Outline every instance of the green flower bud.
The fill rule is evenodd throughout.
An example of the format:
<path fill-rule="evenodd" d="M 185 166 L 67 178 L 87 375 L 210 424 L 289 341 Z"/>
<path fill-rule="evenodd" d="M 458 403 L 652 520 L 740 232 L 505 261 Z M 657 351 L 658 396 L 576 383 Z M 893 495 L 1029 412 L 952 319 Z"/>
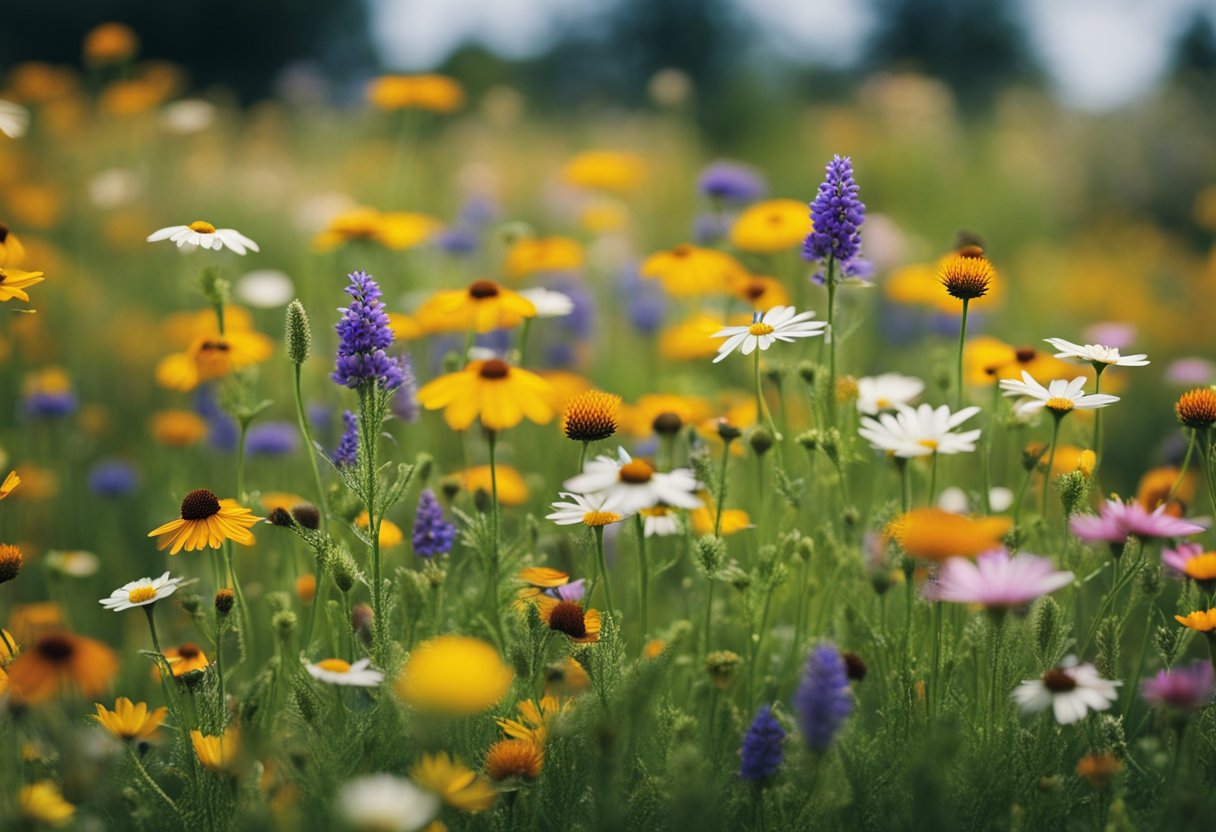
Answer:
<path fill-rule="evenodd" d="M 308 358 L 311 352 L 311 329 L 307 314 L 302 303 L 297 298 L 289 304 L 286 310 L 285 338 L 288 358 L 297 365 L 303 364 Z"/>

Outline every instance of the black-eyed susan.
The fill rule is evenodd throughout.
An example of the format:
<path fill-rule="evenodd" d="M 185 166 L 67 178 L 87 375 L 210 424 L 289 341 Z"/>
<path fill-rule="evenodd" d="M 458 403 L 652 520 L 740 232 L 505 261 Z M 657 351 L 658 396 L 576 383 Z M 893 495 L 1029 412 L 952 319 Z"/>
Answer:
<path fill-rule="evenodd" d="M 707 502 L 700 507 L 691 511 L 689 517 L 693 531 L 696 535 L 719 534 L 726 536 L 738 533 L 754 527 L 747 512 L 740 509 L 723 509 L 720 514 L 720 518 L 711 502 Z M 709 501 L 708 493 L 703 493 L 703 499 Z"/>
<path fill-rule="evenodd" d="M 11 267 L 0 267 L 0 302 L 6 302 L 16 299 L 28 303 L 30 299 L 25 289 L 45 281 L 42 271 L 29 272 Z"/>
<path fill-rule="evenodd" d="M 733 283 L 731 291 L 736 297 L 750 305 L 755 310 L 764 312 L 773 307 L 786 305 L 790 305 L 790 297 L 783 284 L 773 277 L 760 275 L 749 275 Z"/>
<path fill-rule="evenodd" d="M 526 611 L 530 603 L 534 602 L 537 596 L 547 591 L 566 586 L 570 584 L 570 577 L 568 573 L 548 567 L 536 566 L 523 568 L 515 577 L 526 585 L 519 590 L 513 607 L 519 611 Z"/>
<path fill-rule="evenodd" d="M 508 251 L 504 267 L 506 273 L 510 278 L 519 279 L 535 274 L 567 273 L 579 270 L 583 265 L 585 256 L 582 244 L 575 240 L 567 237 L 553 236 L 555 237 L 524 237 L 515 242 Z"/>
<path fill-rule="evenodd" d="M 51 780 L 43 780 L 22 787 L 18 794 L 18 803 L 21 817 L 32 824 L 40 824 L 52 827 L 65 826 L 73 817 L 76 807 L 64 798 L 59 788 Z"/>
<path fill-rule="evenodd" d="M 543 748 L 538 744 L 527 739 L 507 738 L 496 742 L 487 750 L 484 761 L 484 769 L 489 779 L 500 783 L 513 780 L 535 780 L 542 772 L 544 756 Z"/>
<path fill-rule="evenodd" d="M 526 319 L 536 316 L 536 306 L 525 297 L 490 280 L 478 279 L 463 289 L 436 292 L 414 312 L 414 320 L 427 332 L 460 332 L 473 331 L 479 333 L 518 326 Z"/>
<path fill-rule="evenodd" d="M 773 253 L 793 248 L 802 244 L 812 229 L 809 206 L 805 203 L 791 199 L 773 199 L 753 204 L 742 212 L 731 227 L 730 244 L 741 251 L 752 253 Z"/>
<path fill-rule="evenodd" d="M 699 360 L 715 355 L 719 345 L 714 339 L 714 334 L 723 328 L 727 320 L 719 313 L 703 310 L 693 313 L 679 322 L 665 329 L 660 336 L 659 347 L 661 355 L 665 358 L 676 361 L 686 361 Z M 744 325 L 750 321 L 750 316 L 741 317 L 733 316 L 731 320 Z"/>
<path fill-rule="evenodd" d="M 478 418 L 486 429 L 498 431 L 513 427 L 526 418 L 539 424 L 546 424 L 554 417 L 554 394 L 552 386 L 540 376 L 520 368 L 514 367 L 499 359 L 471 361 L 464 369 L 433 380 L 418 391 L 418 402 L 428 410 L 443 409 L 445 422 L 454 430 L 465 430 Z"/>
<path fill-rule="evenodd" d="M 518 470 L 510 466 L 498 464 L 496 468 L 497 485 L 499 502 L 503 505 L 517 506 L 526 504 L 530 497 L 530 491 L 523 477 Z M 490 467 L 486 465 L 472 467 L 456 473 L 455 476 L 464 490 L 474 494 L 479 491 L 489 494 L 492 488 Z"/>
<path fill-rule="evenodd" d="M 481 713 L 497 704 L 505 695 L 515 675 L 503 662 L 494 646 L 477 638 L 455 635 L 442 635 L 422 643 L 415 648 L 394 683 L 394 691 L 400 699 L 420 710 L 460 715 Z"/>
<path fill-rule="evenodd" d="M 601 614 L 595 609 L 584 609 L 580 603 L 573 601 L 567 601 L 541 594 L 536 599 L 542 621 L 552 630 L 560 632 L 569 637 L 572 642 L 583 644 L 598 642 L 602 623 Z"/>
<path fill-rule="evenodd" d="M 633 153 L 603 150 L 583 151 L 570 160 L 563 169 L 562 176 L 567 183 L 582 188 L 620 193 L 625 193 L 635 190 L 646 178 L 646 164 L 641 157 Z"/>
<path fill-rule="evenodd" d="M 341 213 L 330 219 L 327 227 L 314 237 L 312 243 L 314 250 L 321 252 L 331 251 L 347 243 L 370 243 L 394 251 L 407 250 L 427 241 L 442 229 L 442 223 L 432 216 L 413 212 L 382 212 L 373 208 L 359 207 Z"/>
<path fill-rule="evenodd" d="M 609 438 L 616 432 L 621 401 L 620 396 L 597 390 L 589 390 L 571 397 L 565 401 L 562 417 L 562 431 L 569 439 L 584 442 L 599 441 Z"/>
<path fill-rule="evenodd" d="M 591 679 L 583 667 L 573 656 L 566 656 L 558 662 L 547 667 L 545 671 L 545 685 L 544 692 L 545 696 L 574 697 L 587 691 L 591 685 Z"/>
<path fill-rule="evenodd" d="M 206 655 L 200 646 L 194 643 L 188 642 L 176 647 L 170 647 L 164 651 L 164 657 L 168 663 L 174 677 L 180 677 L 192 671 L 206 670 L 210 663 Z M 153 675 L 157 675 L 158 671 L 154 668 Z"/>
<path fill-rule="evenodd" d="M 188 493 L 182 501 L 180 517 L 162 525 L 148 533 L 147 537 L 155 537 L 158 550 L 170 549 L 170 554 L 174 555 L 183 549 L 191 551 L 207 548 L 220 548 L 227 539 L 248 546 L 256 541 L 249 529 L 264 518 L 254 516 L 250 510 L 239 505 L 232 499 L 218 499 L 214 493 L 204 489 L 197 489 Z"/>
<path fill-rule="evenodd" d="M 218 773 L 230 773 L 235 766 L 240 750 L 240 735 L 237 726 L 231 724 L 219 735 L 206 735 L 197 729 L 190 731 L 190 737 L 193 748 L 199 761 L 206 769 Z"/>
<path fill-rule="evenodd" d="M 972 518 L 935 508 L 912 509 L 901 515 L 889 524 L 886 530 L 887 537 L 895 540 L 912 557 L 938 561 L 953 557 L 973 557 L 983 552 L 999 548 L 1013 521 L 1006 517 L 986 517 Z"/>
<path fill-rule="evenodd" d="M 63 630 L 51 630 L 40 635 L 6 668 L 14 694 L 21 702 L 40 703 L 63 691 L 74 690 L 86 697 L 94 697 L 108 688 L 118 670 L 119 660 L 114 651 L 102 642 Z"/>
<path fill-rule="evenodd" d="M 164 706 L 150 711 L 146 703 L 141 702 L 136 705 L 128 697 L 120 697 L 116 700 L 113 711 L 99 703 L 95 703 L 96 712 L 92 717 L 98 722 L 112 735 L 122 740 L 141 739 L 147 738 L 156 732 L 164 720 L 167 710 Z"/>
<path fill-rule="evenodd" d="M 650 437 L 655 431 L 655 422 L 665 414 L 675 415 L 684 424 L 695 424 L 709 419 L 714 413 L 714 408 L 708 400 L 699 396 L 658 393 L 649 393 L 641 396 L 632 404 L 625 405 L 621 407 L 620 423 L 623 430 L 637 437 Z"/>
<path fill-rule="evenodd" d="M 437 795 L 447 805 L 462 812 L 473 813 L 484 811 L 492 806 L 497 796 L 497 791 L 489 781 L 478 775 L 458 759 L 445 752 L 426 754 L 409 771 L 410 778 L 421 787 Z"/>
<path fill-rule="evenodd" d="M 561 716 L 568 706 L 568 701 L 551 695 L 545 695 L 538 702 L 530 699 L 519 702 L 517 706 L 518 717 L 514 719 L 500 719 L 496 722 L 508 737 L 528 741 L 542 747 L 548 738 L 549 729 L 553 722 Z"/>
<path fill-rule="evenodd" d="M 5 223 L 0 222 L 0 267 L 15 267 L 23 261 L 25 254 L 24 247 L 17 236 L 13 234 Z"/>
<path fill-rule="evenodd" d="M 273 343 L 266 335 L 250 330 L 229 330 L 223 335 L 218 333 L 197 337 L 185 351 L 166 356 L 156 365 L 155 376 L 158 384 L 168 389 L 189 393 L 204 382 L 224 377 L 235 371 L 264 362 L 273 352 Z"/>
<path fill-rule="evenodd" d="M 462 85 L 451 77 L 438 74 L 414 74 L 410 75 L 383 75 L 372 80 L 368 85 L 366 93 L 368 102 L 375 108 L 388 112 L 410 109 L 415 109 L 442 114 L 454 112 L 464 105 L 465 95 Z"/>
<path fill-rule="evenodd" d="M 16 605 L 12 609 L 9 620 L 8 629 L 18 643 L 28 644 L 47 631 L 61 629 L 65 626 L 62 608 L 59 603 L 52 601 L 43 601 Z"/>
<path fill-rule="evenodd" d="M 642 277 L 660 281 L 665 292 L 674 297 L 692 297 L 723 294 L 733 285 L 747 277 L 747 271 L 736 259 L 725 253 L 714 249 L 704 248 L 685 243 L 670 250 L 652 254 L 641 264 L 640 273 Z"/>

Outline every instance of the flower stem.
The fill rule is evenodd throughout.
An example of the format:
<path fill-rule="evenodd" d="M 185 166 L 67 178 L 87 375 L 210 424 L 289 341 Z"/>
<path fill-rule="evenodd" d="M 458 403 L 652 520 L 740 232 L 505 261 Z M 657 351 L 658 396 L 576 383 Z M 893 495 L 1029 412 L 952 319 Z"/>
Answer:
<path fill-rule="evenodd" d="M 491 484 L 491 545 L 490 560 L 491 571 L 488 589 L 489 599 L 489 612 L 492 617 L 491 621 L 501 646 L 505 648 L 505 638 L 502 627 L 499 605 L 500 511 L 498 493 L 496 461 L 497 431 L 487 430 L 486 433 Z"/>
<path fill-rule="evenodd" d="M 937 709 L 937 704 L 941 699 L 939 685 L 941 661 L 943 622 L 943 602 L 934 600 L 933 606 L 934 638 L 932 660 L 932 670 L 929 690 L 927 698 L 927 706 L 930 719 L 932 719 Z"/>
<path fill-rule="evenodd" d="M 386 642 L 386 627 L 383 618 L 383 602 L 382 569 L 379 537 L 381 519 L 377 514 L 376 495 L 378 484 L 377 457 L 379 430 L 379 408 L 375 400 L 378 392 L 374 386 L 363 385 L 359 390 L 359 437 L 364 453 L 362 462 L 366 479 L 365 490 L 365 507 L 368 514 L 368 525 L 373 575 L 372 595 L 373 603 L 373 638 L 376 661 L 382 664 L 385 658 Z"/>
<path fill-rule="evenodd" d="M 730 440 L 724 440 L 723 452 L 719 475 L 718 490 L 716 497 L 716 506 L 714 530 L 714 535 L 720 538 L 721 520 L 725 502 L 727 483 L 727 473 L 730 450 Z"/>
<path fill-rule="evenodd" d="M 1174 498 L 1182 484 L 1189 467 L 1197 441 L 1198 429 L 1192 429 L 1190 433 L 1190 437 L 1185 455 L 1180 468 L 1179 472 L 1166 497 L 1162 504 L 1168 505 Z M 1150 510 L 1155 509 L 1157 506 L 1148 506 Z"/>
<path fill-rule="evenodd" d="M 835 314 L 836 270 L 834 256 L 829 256 L 825 268 L 825 281 L 827 288 L 828 297 L 826 338 L 828 342 L 829 362 L 829 370 L 827 394 L 828 400 L 827 407 L 828 421 L 829 425 L 835 425 L 836 407 L 836 335 L 834 323 Z"/>
<path fill-rule="evenodd" d="M 929 488 L 927 503 L 929 507 L 933 507 L 935 498 L 938 467 L 938 455 L 935 451 L 931 457 L 931 461 L 930 465 L 931 469 Z"/>
<path fill-rule="evenodd" d="M 1004 628 L 1005 617 L 1004 610 L 995 607 L 989 611 L 993 630 L 991 639 L 990 660 L 989 701 L 987 728 L 991 739 L 997 707 L 997 691 L 1000 686 L 998 678 L 1000 674 L 1000 662 L 1004 639 Z"/>
<path fill-rule="evenodd" d="M 908 472 L 908 463 L 906 458 L 902 457 L 894 457 L 895 463 L 900 473 L 901 491 L 901 509 L 903 513 L 907 513 L 910 508 L 910 486 Z"/>
<path fill-rule="evenodd" d="M 1060 424 L 1063 418 L 1063 414 L 1059 414 L 1053 411 L 1053 429 L 1047 465 L 1045 473 L 1041 498 L 1041 507 L 1040 516 L 1046 519 L 1048 503 L 1048 497 L 1050 490 Z"/>
<path fill-rule="evenodd" d="M 149 787 L 162 801 L 168 805 L 183 823 L 186 819 L 178 806 L 163 790 L 153 779 L 147 771 L 132 745 L 128 744 L 127 747 L 136 768 L 143 780 Z"/>
<path fill-rule="evenodd" d="M 237 451 L 237 499 L 243 505 L 245 501 L 244 493 L 245 469 L 245 455 L 247 434 L 249 425 L 248 421 L 244 419 L 239 419 L 239 435 Z"/>
<path fill-rule="evenodd" d="M 647 549 L 641 513 L 634 515 L 635 527 L 638 543 L 639 590 L 640 600 L 640 641 L 644 644 L 648 629 L 648 611 L 649 575 Z"/>
<path fill-rule="evenodd" d="M 294 396 L 298 425 L 311 468 L 317 493 L 318 506 L 321 510 L 321 529 L 324 530 L 327 519 L 327 502 L 323 484 L 316 458 L 316 450 L 312 437 L 305 410 L 302 396 L 301 377 L 301 364 L 294 364 Z"/>
<path fill-rule="evenodd" d="M 604 542 L 604 526 L 595 526 L 594 529 L 596 541 L 596 549 L 597 563 L 601 580 L 603 582 L 606 606 L 610 611 L 615 609 L 612 598 L 611 585 L 607 569 Z"/>
<path fill-rule="evenodd" d="M 969 302 L 969 298 L 963 298 L 959 335 L 956 374 L 957 383 L 955 391 L 956 399 L 956 410 L 962 409 L 964 396 L 963 374 L 965 342 Z"/>
<path fill-rule="evenodd" d="M 144 605 L 143 610 L 147 618 L 154 650 L 163 658 L 163 651 L 160 644 L 154 618 L 153 611 L 155 603 Z M 15 653 L 9 644 L 10 655 L 15 655 Z M 5 636 L 5 643 L 8 644 L 8 640 Z"/>
<path fill-rule="evenodd" d="M 1103 408 L 1096 408 L 1092 443 L 1095 456 L 1094 470 L 1096 471 L 1102 462 L 1102 442 L 1103 438 L 1102 431 Z M 1101 394 L 1101 380 L 1103 372 L 1108 365 L 1096 361 L 1094 365 L 1095 377 L 1095 395 Z"/>

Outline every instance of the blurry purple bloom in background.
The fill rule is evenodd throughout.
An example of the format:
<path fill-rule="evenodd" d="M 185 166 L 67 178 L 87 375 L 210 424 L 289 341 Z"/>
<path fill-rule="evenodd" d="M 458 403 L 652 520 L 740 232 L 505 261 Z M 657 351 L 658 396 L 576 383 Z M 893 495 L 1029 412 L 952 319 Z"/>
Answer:
<path fill-rule="evenodd" d="M 1160 671 L 1152 678 L 1142 681 L 1140 690 L 1144 699 L 1155 707 L 1191 711 L 1197 710 L 1211 703 L 1216 685 L 1216 672 L 1208 661 L 1195 661 L 1189 665 Z"/>
<path fill-rule="evenodd" d="M 415 554 L 422 557 L 431 557 L 449 552 L 455 540 L 457 531 L 455 526 L 445 520 L 442 508 L 431 489 L 422 490 L 416 510 L 411 540 Z"/>
<path fill-rule="evenodd" d="M 805 742 L 813 751 L 824 751 L 830 747 L 837 733 L 853 709 L 853 700 L 845 663 L 836 648 L 830 644 L 821 644 L 809 655 L 794 698 L 794 706 Z"/>
<path fill-rule="evenodd" d="M 770 705 L 765 705 L 760 708 L 744 737 L 740 749 L 741 764 L 740 769 L 740 777 L 745 780 L 755 782 L 766 780 L 775 774 L 784 759 L 783 745 L 786 735 L 786 731 L 772 714 Z"/>
<path fill-rule="evenodd" d="M 132 492 L 138 485 L 138 476 L 135 468 L 129 463 L 119 460 L 104 460 L 95 464 L 90 470 L 88 476 L 88 486 L 93 493 L 105 497 L 120 497 Z"/>
<path fill-rule="evenodd" d="M 261 423 L 250 427 L 246 436 L 246 452 L 252 455 L 261 455 L 274 456 L 290 454 L 298 450 L 300 443 L 298 428 L 295 424 L 283 421 Z"/>
<path fill-rule="evenodd" d="M 1211 383 L 1216 374 L 1216 365 L 1209 360 L 1198 357 L 1185 357 L 1171 362 L 1166 366 L 1165 377 L 1170 384 L 1184 385 L 1199 385 Z"/>
<path fill-rule="evenodd" d="M 719 160 L 710 164 L 701 172 L 697 183 L 698 191 L 709 199 L 734 204 L 741 204 L 754 201 L 764 196 L 767 191 L 767 184 L 761 173 L 752 167 L 742 163 L 726 160 Z"/>

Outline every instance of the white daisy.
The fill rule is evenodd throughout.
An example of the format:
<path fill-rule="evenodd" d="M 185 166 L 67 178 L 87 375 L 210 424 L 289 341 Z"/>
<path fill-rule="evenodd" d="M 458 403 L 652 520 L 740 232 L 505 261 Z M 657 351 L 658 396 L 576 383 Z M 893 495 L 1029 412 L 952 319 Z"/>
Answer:
<path fill-rule="evenodd" d="M 121 611 L 140 606 L 151 604 L 174 593 L 185 579 L 181 578 L 172 578 L 167 570 L 159 578 L 153 579 L 147 577 L 126 584 L 113 592 L 108 598 L 100 599 L 99 603 L 108 610 Z"/>
<path fill-rule="evenodd" d="M 948 455 L 974 451 L 976 441 L 981 434 L 980 428 L 956 434 L 952 431 L 980 411 L 979 407 L 971 406 L 952 414 L 948 405 L 943 405 L 935 409 L 926 403 L 914 409 L 906 405 L 897 406 L 896 413 L 883 413 L 876 418 L 863 416 L 858 433 L 876 449 L 889 452 L 899 457 L 915 457 L 942 454 Z"/>
<path fill-rule="evenodd" d="M 1145 354 L 1121 355 L 1119 348 L 1097 344 L 1080 345 L 1060 338 L 1046 338 L 1045 341 L 1057 349 L 1056 358 L 1069 359 L 1090 363 L 1096 365 L 1145 366 L 1150 363 Z"/>
<path fill-rule="evenodd" d="M 909 403 L 923 392 L 925 385 L 920 379 L 895 373 L 888 373 L 875 376 L 858 379 L 858 388 L 857 409 L 860 414 L 875 415 L 881 411 L 893 409 L 900 405 Z"/>
<path fill-rule="evenodd" d="M 81 550 L 69 551 L 54 550 L 47 553 L 44 560 L 48 568 L 59 574 L 76 578 L 90 577 L 98 571 L 100 565 L 99 558 L 93 553 Z"/>
<path fill-rule="evenodd" d="M 943 490 L 938 498 L 937 504 L 940 509 L 956 514 L 967 514 L 970 510 L 970 497 L 960 488 L 952 486 Z M 1010 489 L 1000 486 L 989 489 L 988 505 L 991 511 L 998 513 L 1006 510 L 1013 504 L 1014 494 Z"/>
<path fill-rule="evenodd" d="M 658 506 L 642 510 L 644 537 L 654 537 L 671 536 L 680 533 L 681 527 L 676 513 L 666 506 Z"/>
<path fill-rule="evenodd" d="M 725 327 L 710 337 L 727 339 L 720 347 L 714 363 L 720 362 L 736 349 L 741 349 L 742 355 L 749 355 L 757 349 L 766 350 L 776 341 L 791 342 L 798 338 L 812 337 L 823 333 L 827 326 L 825 322 L 811 321 L 816 314 L 812 311 L 795 314 L 795 308 L 791 306 L 774 306 L 764 313 L 754 312 L 752 323 L 748 326 Z"/>
<path fill-rule="evenodd" d="M 568 501 L 556 501 L 550 504 L 554 511 L 545 517 L 558 525 L 585 524 L 592 527 L 607 525 L 621 521 L 624 517 L 623 513 L 605 510 L 604 505 L 608 493 L 597 493 L 588 495 L 566 492 L 560 492 L 559 497 L 568 498 Z"/>
<path fill-rule="evenodd" d="M 295 289 L 291 278 L 282 271 L 272 269 L 250 271 L 237 280 L 234 286 L 236 296 L 245 303 L 256 308 L 271 309 L 284 306 L 295 297 Z"/>
<path fill-rule="evenodd" d="M 29 112 L 22 106 L 6 100 L 0 100 L 0 132 L 12 139 L 22 138 L 28 128 L 29 120 Z"/>
<path fill-rule="evenodd" d="M 352 663 L 336 658 L 329 658 L 316 663 L 306 663 L 306 669 L 313 678 L 326 683 L 341 686 L 368 687 L 377 687 L 384 681 L 384 672 L 370 667 L 370 659 L 364 658 Z"/>
<path fill-rule="evenodd" d="M 1074 409 L 1094 409 L 1104 407 L 1119 401 L 1119 397 L 1106 394 L 1084 394 L 1085 377 L 1077 377 L 1070 381 L 1052 380 L 1047 387 L 1043 387 L 1027 372 L 1022 370 L 1022 381 L 1007 379 L 999 381 L 1005 396 L 1020 396 L 1026 400 L 1015 405 L 1015 412 L 1024 417 L 1046 408 L 1058 415 L 1062 415 Z"/>
<path fill-rule="evenodd" d="M 384 773 L 359 777 L 344 784 L 338 792 L 338 801 L 344 820 L 358 832 L 415 832 L 431 821 L 440 810 L 440 799 L 437 795 L 419 788 L 411 780 Z"/>
<path fill-rule="evenodd" d="M 234 229 L 218 228 L 208 222 L 200 220 L 187 225 L 180 225 L 161 228 L 147 237 L 147 242 L 156 242 L 168 239 L 176 244 L 179 248 L 189 244 L 201 247 L 205 249 L 219 250 L 226 247 L 239 255 L 244 255 L 247 250 L 260 251 L 258 244 Z"/>
<path fill-rule="evenodd" d="M 1078 664 L 1075 657 L 1069 656 L 1058 666 L 1049 670 L 1039 678 L 1023 681 L 1011 694 L 1025 714 L 1037 713 L 1051 707 L 1057 722 L 1062 725 L 1072 724 L 1084 718 L 1089 711 L 1106 711 L 1118 697 L 1117 688 L 1121 682 L 1102 679 L 1092 664 Z"/>
<path fill-rule="evenodd" d="M 570 491 L 588 495 L 597 494 L 602 496 L 601 510 L 629 515 L 662 504 L 673 507 L 691 509 L 699 507 L 702 502 L 693 494 L 698 488 L 697 480 L 689 469 L 682 468 L 667 472 L 658 472 L 644 460 L 633 460 L 624 449 L 620 447 L 617 459 L 602 455 L 586 463 L 582 473 L 567 480 L 562 486 Z"/>
<path fill-rule="evenodd" d="M 536 317 L 547 318 L 568 316 L 574 311 L 575 305 L 573 300 L 570 296 L 560 292 L 537 287 L 539 288 L 522 289 L 519 293 L 530 301 L 536 309 Z"/>

